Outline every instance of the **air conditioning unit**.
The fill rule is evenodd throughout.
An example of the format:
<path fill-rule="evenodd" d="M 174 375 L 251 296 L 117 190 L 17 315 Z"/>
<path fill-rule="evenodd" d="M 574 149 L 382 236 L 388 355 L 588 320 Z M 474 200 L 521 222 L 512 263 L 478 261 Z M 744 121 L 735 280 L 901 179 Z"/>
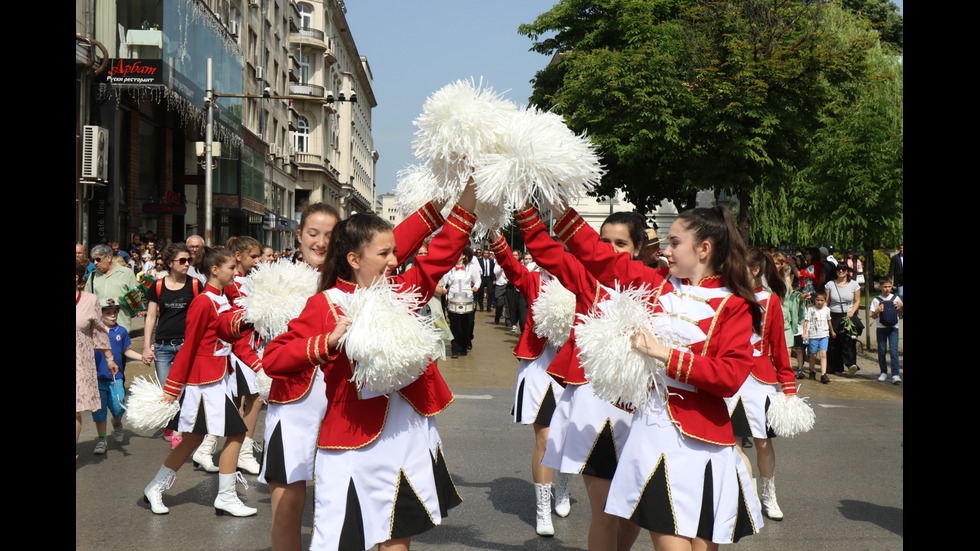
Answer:
<path fill-rule="evenodd" d="M 83 127 L 82 160 L 82 179 L 90 181 L 107 182 L 108 176 L 108 147 L 109 133 L 108 129 L 97 126 L 87 125 Z"/>
<path fill-rule="evenodd" d="M 261 66 L 257 66 L 255 69 L 255 80 L 263 80 L 264 78 L 264 68 Z"/>
<path fill-rule="evenodd" d="M 260 6 L 260 0 L 249 0 L 248 4 L 250 8 L 251 7 L 256 8 Z"/>
<path fill-rule="evenodd" d="M 239 23 L 236 21 L 231 21 L 229 24 L 229 31 L 232 36 L 237 38 L 239 34 Z"/>

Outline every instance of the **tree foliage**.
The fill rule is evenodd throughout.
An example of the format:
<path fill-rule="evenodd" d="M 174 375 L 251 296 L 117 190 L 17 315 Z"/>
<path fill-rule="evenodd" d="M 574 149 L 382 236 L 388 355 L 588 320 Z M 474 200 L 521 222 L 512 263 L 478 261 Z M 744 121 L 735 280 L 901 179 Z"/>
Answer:
<path fill-rule="evenodd" d="M 550 55 L 559 54 L 560 62 L 550 64 L 535 75 L 532 103 L 561 113 L 574 131 L 587 131 L 601 150 L 609 171 L 598 193 L 607 195 L 618 188 L 644 213 L 666 199 L 682 210 L 692 206 L 698 190 L 723 190 L 739 199 L 738 224 L 747 237 L 753 213 L 769 221 L 766 239 L 777 240 L 775 218 L 797 206 L 796 197 L 800 182 L 817 183 L 815 170 L 803 181 L 799 175 L 818 161 L 829 165 L 831 153 L 815 143 L 833 139 L 863 91 L 850 84 L 865 78 L 871 69 L 866 53 L 877 41 L 871 33 L 853 33 L 845 37 L 826 21 L 829 13 L 836 19 L 842 11 L 834 4 L 785 0 L 562 0 L 532 23 L 518 29 L 534 41 L 531 50 Z M 802 219 L 793 233 L 808 233 Z M 823 130 L 833 122 L 838 130 Z"/>
<path fill-rule="evenodd" d="M 904 174 L 904 154 L 903 65 L 900 57 L 891 55 L 876 45 L 865 52 L 866 77 L 843 83 L 821 115 L 821 125 L 814 137 L 814 153 L 812 163 L 799 172 L 799 191 L 794 198 L 794 207 L 805 217 L 812 220 L 813 231 L 842 246 L 869 248 L 902 241 L 903 230 Z M 841 13 L 840 19 L 830 22 L 841 39 L 868 32 L 867 27 Z"/>

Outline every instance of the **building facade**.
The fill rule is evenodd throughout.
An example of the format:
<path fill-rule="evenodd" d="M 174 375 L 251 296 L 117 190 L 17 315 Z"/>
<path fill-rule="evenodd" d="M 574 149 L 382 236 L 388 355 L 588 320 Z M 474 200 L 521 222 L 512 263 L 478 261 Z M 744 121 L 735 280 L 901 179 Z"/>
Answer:
<path fill-rule="evenodd" d="M 165 3 L 116 0 L 76 0 L 76 241 L 89 245 L 116 240 L 128 244 L 133 235 L 150 236 L 164 242 L 181 241 L 196 233 L 215 245 L 235 235 L 250 235 L 278 249 L 293 244 L 299 213 L 308 201 L 327 201 L 348 213 L 368 209 L 373 199 L 375 153 L 371 133 L 371 111 L 375 105 L 368 62 L 358 54 L 343 15 L 347 11 L 342 1 L 300 2 L 293 0 L 169 0 Z M 221 146 L 212 165 L 212 229 L 205 228 L 205 170 L 202 153 L 205 136 L 205 96 L 208 58 L 213 59 L 214 141 Z"/>

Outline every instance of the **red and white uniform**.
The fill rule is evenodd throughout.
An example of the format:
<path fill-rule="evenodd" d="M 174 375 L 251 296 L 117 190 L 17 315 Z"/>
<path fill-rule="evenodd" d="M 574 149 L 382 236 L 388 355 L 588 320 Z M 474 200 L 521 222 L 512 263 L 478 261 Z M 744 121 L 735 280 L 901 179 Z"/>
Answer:
<path fill-rule="evenodd" d="M 446 468 L 434 415 L 448 406 L 454 398 L 434 363 L 416 380 L 394 393 L 371 397 L 363 396 L 351 379 L 354 372 L 344 350 L 328 349 L 327 340 L 343 314 L 344 303 L 357 285 L 339 278 L 335 287 L 310 298 L 302 314 L 290 323 L 288 331 L 268 344 L 264 358 L 267 373 L 274 378 L 289 377 L 293 372 L 313 370 L 322 374 L 328 405 L 318 433 L 316 461 L 316 515 L 312 549 L 336 549 L 356 545 L 366 549 L 389 539 L 412 536 L 440 523 L 447 510 L 461 502 Z M 472 231 L 475 216 L 457 205 L 431 244 L 428 256 L 417 257 L 414 267 L 389 279 L 399 290 L 422 293 L 422 304 L 429 300 L 440 276 L 455 264 Z M 418 515 L 420 506 L 426 514 Z"/>
<path fill-rule="evenodd" d="M 180 397 L 180 412 L 168 427 L 174 430 L 204 435 L 228 436 L 245 433 L 245 425 L 237 409 L 231 403 L 233 385 L 229 376 L 234 374 L 234 367 L 228 362 L 232 346 L 218 337 L 217 324 L 219 314 L 229 308 L 227 298 L 213 286 L 207 285 L 204 291 L 192 300 L 187 310 L 184 343 L 176 355 L 163 389 L 165 393 Z"/>
<path fill-rule="evenodd" d="M 272 379 L 265 424 L 263 460 L 259 480 L 263 482 L 275 481 L 284 484 L 313 480 L 317 433 L 327 411 L 327 396 L 323 373 L 319 366 L 310 364 L 304 360 L 301 368 L 289 370 Z M 445 219 L 429 202 L 394 228 L 397 260 L 400 264 L 409 258 L 432 232 L 443 226 Z M 228 340 L 246 339 L 250 328 L 243 320 L 245 312 L 236 308 L 222 315 L 219 331 Z"/>
<path fill-rule="evenodd" d="M 764 307 L 763 324 L 763 336 L 753 332 L 751 339 L 753 350 L 753 367 L 751 374 L 733 397 L 726 398 L 735 436 L 743 437 L 772 438 L 776 434 L 767 426 L 766 415 L 772 397 L 780 390 L 789 397 L 796 395 L 795 375 L 791 366 L 783 330 L 784 319 L 780 302 L 776 296 L 760 287 L 755 290 L 756 299 Z"/>
<path fill-rule="evenodd" d="M 542 275 L 536 271 L 530 271 L 514 258 L 508 245 L 502 236 L 489 244 L 498 264 L 504 271 L 508 279 L 528 301 L 529 306 L 524 329 L 513 352 L 519 361 L 513 410 L 514 421 L 523 424 L 536 424 L 549 427 L 555 407 L 564 389 L 547 373 L 547 369 L 557 352 L 547 339 L 539 336 L 535 331 L 533 315 L 537 299 L 542 289 Z"/>
<path fill-rule="evenodd" d="M 236 371 L 236 378 L 234 389 L 234 396 L 246 396 L 258 393 L 254 374 L 262 368 L 261 358 L 256 350 L 258 337 L 252 328 L 247 328 L 238 339 L 231 341 L 232 347 L 231 361 Z M 235 299 L 247 295 L 248 291 L 244 284 L 246 277 L 238 272 L 231 286 L 227 286 L 224 291 L 232 310 L 237 309 Z"/>
<path fill-rule="evenodd" d="M 753 367 L 751 346 L 752 320 L 749 305 L 726 288 L 718 275 L 696 282 L 671 277 L 667 268 L 652 269 L 624 254 L 616 254 L 573 209 L 555 221 L 555 232 L 601 283 L 635 288 L 644 285 L 654 290 L 655 312 L 654 325 L 677 340 L 663 343 L 670 349 L 661 386 L 643 410 L 635 412 L 632 427 L 606 502 L 606 512 L 626 518 L 653 532 L 705 538 L 716 543 L 730 543 L 757 532 L 762 525 L 761 509 L 743 461 L 733 447 L 735 442 L 724 397 L 734 395 Z M 709 494 L 712 502 L 701 502 Z"/>
<path fill-rule="evenodd" d="M 614 406 L 596 396 L 585 376 L 575 343 L 575 329 L 573 325 L 570 339 L 557 353 L 547 372 L 566 385 L 552 418 L 542 464 L 565 473 L 582 474 L 605 479 L 612 479 L 630 430 L 632 414 Z M 535 209 L 529 208 L 515 213 L 515 218 L 522 233 L 527 247 L 538 264 L 546 269 L 576 297 L 576 314 L 587 314 L 600 302 L 610 297 L 610 289 L 602 287 L 574 256 L 566 252 L 561 244 L 551 238 Z"/>

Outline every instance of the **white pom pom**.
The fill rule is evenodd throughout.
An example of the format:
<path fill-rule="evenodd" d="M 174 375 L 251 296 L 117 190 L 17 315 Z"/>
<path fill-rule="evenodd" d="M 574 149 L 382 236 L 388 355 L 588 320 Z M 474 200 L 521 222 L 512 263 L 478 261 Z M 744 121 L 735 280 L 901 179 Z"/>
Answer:
<path fill-rule="evenodd" d="M 272 263 L 260 263 L 249 273 L 244 284 L 249 290 L 249 294 L 236 299 L 237 304 L 243 307 L 245 311 L 244 320 L 253 325 L 257 333 L 266 341 L 270 341 L 287 330 L 288 323 L 301 313 L 309 297 L 315 294 L 319 275 L 313 268 L 304 263 L 293 263 L 285 259 Z"/>
<path fill-rule="evenodd" d="M 813 410 L 806 401 L 806 399 L 798 396 L 788 396 L 779 392 L 771 401 L 767 414 L 767 422 L 777 435 L 783 437 L 791 437 L 811 430 L 815 422 L 815 415 Z"/>
<path fill-rule="evenodd" d="M 501 204 L 483 203 L 478 202 L 474 210 L 474 214 L 477 218 L 471 233 L 471 238 L 478 240 L 485 238 L 493 228 L 504 228 L 508 226 L 513 219 L 513 211 L 514 209 Z M 476 187 L 479 189 L 479 182 Z"/>
<path fill-rule="evenodd" d="M 267 375 L 263 369 L 260 369 L 255 372 L 255 382 L 257 390 L 264 402 L 268 403 L 272 382 L 272 378 Z"/>
<path fill-rule="evenodd" d="M 129 389 L 126 401 L 126 421 L 135 430 L 140 432 L 154 430 L 165 427 L 178 412 L 180 407 L 177 400 L 169 404 L 163 403 L 165 393 L 156 376 L 149 379 L 139 376 L 134 379 Z"/>
<path fill-rule="evenodd" d="M 473 159 L 478 201 L 505 205 L 511 208 L 523 206 L 537 194 L 554 204 L 562 201 L 567 204 L 584 196 L 599 184 L 604 171 L 594 147 L 585 134 L 576 135 L 566 126 L 561 115 L 530 108 L 511 113 L 495 147 L 487 148 L 484 154 Z"/>
<path fill-rule="evenodd" d="M 448 216 L 452 206 L 458 198 L 458 193 L 453 197 L 451 188 L 438 180 L 432 172 L 431 167 L 427 164 L 408 165 L 398 172 L 395 202 L 399 212 L 406 216 L 413 213 L 430 201 L 443 201 L 446 205 L 443 210 L 443 217 Z"/>
<path fill-rule="evenodd" d="M 417 293 L 397 293 L 393 284 L 381 283 L 355 290 L 343 306 L 344 314 L 351 319 L 351 323 L 339 342 L 354 366 L 352 380 L 357 387 L 383 394 L 390 393 L 416 380 L 427 368 L 430 362 L 444 347 L 437 330 L 433 325 L 431 318 L 418 316 L 414 313 L 420 305 L 421 296 Z"/>
<path fill-rule="evenodd" d="M 545 284 L 532 307 L 533 314 L 534 330 L 537 335 L 548 340 L 551 345 L 557 350 L 568 341 L 575 318 L 576 299 L 573 293 L 564 288 L 556 279 L 552 279 L 549 283 Z"/>
<path fill-rule="evenodd" d="M 611 403 L 633 410 L 641 409 L 649 402 L 651 388 L 657 388 L 656 372 L 662 365 L 651 357 L 636 351 L 632 345 L 633 336 L 644 328 L 657 338 L 652 321 L 653 312 L 652 291 L 645 287 L 621 290 L 610 299 L 599 304 L 598 309 L 589 316 L 578 315 L 580 322 L 575 328 L 576 343 L 580 352 L 580 358 L 586 377 L 591 384 L 596 395 Z"/>
<path fill-rule="evenodd" d="M 473 159 L 485 152 L 488 147 L 494 147 L 499 139 L 498 134 L 504 127 L 505 117 L 517 110 L 515 105 L 488 86 L 484 87 L 482 77 L 478 85 L 472 79 L 448 84 L 427 99 L 420 115 L 413 121 L 418 128 L 413 144 L 416 157 L 429 159 L 434 174 L 458 194 L 466 184 Z"/>

